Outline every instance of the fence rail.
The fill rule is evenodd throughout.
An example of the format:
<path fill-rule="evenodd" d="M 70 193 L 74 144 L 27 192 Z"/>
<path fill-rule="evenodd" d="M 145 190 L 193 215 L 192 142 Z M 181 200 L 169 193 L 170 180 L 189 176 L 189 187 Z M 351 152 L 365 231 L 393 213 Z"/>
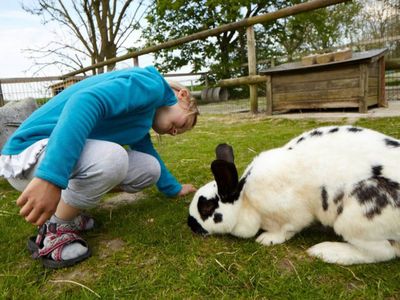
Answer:
<path fill-rule="evenodd" d="M 43 99 L 51 97 L 64 88 L 57 90 L 59 85 L 68 81 L 78 81 L 84 79 L 86 76 L 74 76 L 70 77 L 60 76 L 51 76 L 47 77 L 31 77 L 9 78 L 0 78 L 0 106 L 4 105 L 6 102 L 25 99 L 28 98 Z M 187 86 L 191 89 L 198 84 L 201 77 L 207 74 L 207 72 L 200 72 L 196 73 L 177 73 L 165 74 L 164 77 L 170 77 L 178 81 Z"/>
<path fill-rule="evenodd" d="M 85 77 L 76 75 L 90 70 L 128 59 L 135 59 L 131 62 L 137 62 L 137 58 L 142 55 L 173 47 L 185 43 L 217 35 L 223 32 L 229 31 L 245 27 L 249 28 L 256 24 L 263 23 L 308 11 L 348 1 L 350 0 L 313 0 L 307 2 L 262 15 L 241 20 L 241 21 L 225 25 L 209 30 L 202 31 L 179 39 L 169 41 L 118 57 L 60 76 L 28 78 L 6 78 L 0 79 L 0 106 L 4 105 L 5 101 L 10 101 L 33 97 L 34 98 L 49 98 L 53 95 L 52 86 L 68 78 L 80 79 Z M 386 80 L 387 84 L 386 93 L 388 100 L 400 100 L 400 62 L 399 58 L 390 58 L 386 65 L 391 71 L 386 73 Z M 206 73 L 186 73 L 166 74 L 165 76 L 173 77 L 189 86 L 196 84 L 198 79 Z M 359 46 L 367 45 L 372 43 L 399 42 L 400 37 L 396 32 L 395 36 L 382 38 L 377 40 L 363 41 Z M 190 76 L 198 76 L 194 79 L 188 79 Z"/>

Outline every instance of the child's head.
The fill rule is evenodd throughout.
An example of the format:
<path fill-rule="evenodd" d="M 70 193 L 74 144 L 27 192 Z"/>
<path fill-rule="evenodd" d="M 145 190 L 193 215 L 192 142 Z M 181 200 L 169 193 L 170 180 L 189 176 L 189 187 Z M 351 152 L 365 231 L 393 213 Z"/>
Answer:
<path fill-rule="evenodd" d="M 193 128 L 196 124 L 199 113 L 195 99 L 191 95 L 190 91 L 186 87 L 175 81 L 167 81 L 174 92 L 178 100 L 178 103 L 172 106 L 167 106 L 159 108 L 157 111 L 153 121 L 153 129 L 160 134 L 166 134 L 177 135 Z"/>

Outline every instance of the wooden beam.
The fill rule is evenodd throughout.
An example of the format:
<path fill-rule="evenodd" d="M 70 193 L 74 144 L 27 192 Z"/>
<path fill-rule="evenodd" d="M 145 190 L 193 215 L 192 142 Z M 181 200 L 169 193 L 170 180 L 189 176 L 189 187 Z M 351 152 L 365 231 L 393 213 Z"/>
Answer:
<path fill-rule="evenodd" d="M 139 57 L 133 57 L 133 65 L 136 67 L 140 66 L 139 65 Z"/>
<path fill-rule="evenodd" d="M 173 47 L 196 40 L 204 39 L 211 36 L 215 36 L 228 31 L 233 31 L 244 27 L 248 27 L 257 24 L 264 23 L 305 12 L 311 11 L 316 9 L 325 7 L 340 3 L 352 1 L 350 0 L 314 0 L 299 4 L 273 12 L 257 16 L 244 19 L 240 21 L 223 25 L 212 29 L 206 30 L 173 40 L 169 40 L 165 42 L 136 51 L 98 63 L 92 65 L 66 74 L 64 76 L 68 77 L 110 64 L 146 54 Z"/>
<path fill-rule="evenodd" d="M 249 76 L 253 76 L 256 75 L 256 54 L 255 39 L 255 35 L 253 26 L 249 26 L 246 31 L 247 41 L 248 63 L 248 70 Z M 250 109 L 251 113 L 255 114 L 258 113 L 258 104 L 257 89 L 257 85 L 255 84 L 249 84 L 250 96 Z"/>
<path fill-rule="evenodd" d="M 216 84 L 219 86 L 224 87 L 228 87 L 240 85 L 254 84 L 263 83 L 267 81 L 268 80 L 268 76 L 257 75 L 253 75 L 251 76 L 241 77 L 229 79 L 225 79 L 221 80 Z"/>
<path fill-rule="evenodd" d="M 1 84 L 1 80 L 0 83 L 0 107 L 4 106 L 5 104 L 3 94 Z"/>
<path fill-rule="evenodd" d="M 388 107 L 388 104 L 385 93 L 385 60 L 382 56 L 378 62 L 378 106 L 381 107 Z"/>
<path fill-rule="evenodd" d="M 76 76 L 69 78 L 70 77 L 60 76 L 49 76 L 47 77 L 25 77 L 7 78 L 3 78 L 1 79 L 1 83 L 5 84 L 22 83 L 36 82 L 47 81 L 53 81 L 71 79 L 83 79 L 86 77 L 84 76 Z"/>
<path fill-rule="evenodd" d="M 359 99 L 359 112 L 362 113 L 367 113 L 368 109 L 367 98 L 368 100 L 368 65 L 364 63 L 365 64 L 360 64 L 360 87 L 359 94 L 360 92 Z"/>
<path fill-rule="evenodd" d="M 268 77 L 266 83 L 266 114 L 268 115 L 272 115 L 272 109 L 273 103 L 272 96 L 272 77 L 270 76 L 266 76 Z"/>

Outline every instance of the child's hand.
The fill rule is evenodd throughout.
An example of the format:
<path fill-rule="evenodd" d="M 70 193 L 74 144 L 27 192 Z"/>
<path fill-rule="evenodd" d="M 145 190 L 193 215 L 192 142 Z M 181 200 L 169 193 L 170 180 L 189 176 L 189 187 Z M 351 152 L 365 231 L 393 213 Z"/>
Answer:
<path fill-rule="evenodd" d="M 192 193 L 196 191 L 197 189 L 191 184 L 183 184 L 182 187 L 181 191 L 178 194 L 178 196 L 184 196 L 190 193 Z"/>
<path fill-rule="evenodd" d="M 21 207 L 20 211 L 20 215 L 24 217 L 26 221 L 39 226 L 45 223 L 52 215 L 55 212 L 61 196 L 61 189 L 55 185 L 49 182 L 39 178 L 33 178 L 31 181 L 17 200 L 17 205 Z"/>

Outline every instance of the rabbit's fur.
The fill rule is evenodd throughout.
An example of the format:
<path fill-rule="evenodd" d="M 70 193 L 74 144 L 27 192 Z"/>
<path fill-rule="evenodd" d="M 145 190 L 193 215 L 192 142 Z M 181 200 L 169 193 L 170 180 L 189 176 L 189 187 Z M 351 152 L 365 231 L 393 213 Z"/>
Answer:
<path fill-rule="evenodd" d="M 204 234 L 223 234 L 228 233 L 238 237 L 249 238 L 255 236 L 261 229 L 265 231 L 257 237 L 257 242 L 266 245 L 281 244 L 306 227 L 316 221 L 333 228 L 335 232 L 343 238 L 344 242 L 323 242 L 308 248 L 308 253 L 327 262 L 346 265 L 384 261 L 400 256 L 400 141 L 372 130 L 349 126 L 319 127 L 293 139 L 283 147 L 263 152 L 256 157 L 246 169 L 240 181 L 233 160 L 233 149 L 225 143 L 217 147 L 217 159 L 213 161 L 211 167 L 215 180 L 202 187 L 196 192 L 189 209 L 188 223 L 194 232 Z"/>

